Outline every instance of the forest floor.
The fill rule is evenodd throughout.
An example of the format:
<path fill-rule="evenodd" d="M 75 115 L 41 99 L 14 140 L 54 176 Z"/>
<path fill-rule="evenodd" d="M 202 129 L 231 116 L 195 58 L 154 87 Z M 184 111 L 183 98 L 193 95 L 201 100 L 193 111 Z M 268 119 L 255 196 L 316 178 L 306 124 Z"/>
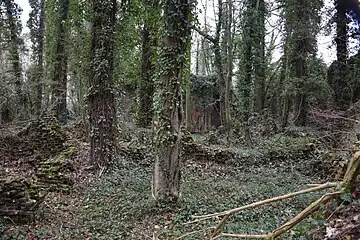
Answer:
<path fill-rule="evenodd" d="M 176 205 L 170 207 L 156 204 L 151 195 L 152 160 L 150 155 L 147 160 L 137 161 L 121 156 L 116 157 L 109 170 L 100 176 L 87 172 L 82 173 L 83 177 L 76 182 L 69 194 L 54 192 L 48 194 L 40 208 L 35 220 L 29 224 L 14 224 L 10 218 L 0 218 L 0 240 L 21 239 L 124 239 L 136 240 L 177 239 L 185 234 L 213 226 L 219 219 L 193 224 L 187 224 L 193 220 L 192 216 L 218 212 L 245 205 L 257 201 L 307 188 L 309 184 L 324 182 L 324 178 L 314 166 L 319 160 L 312 157 L 297 158 L 293 153 L 295 148 L 308 146 L 308 141 L 301 139 L 292 146 L 288 144 L 276 146 L 282 149 L 280 160 L 276 161 L 271 160 L 269 150 L 265 155 L 266 144 L 259 147 L 239 149 L 222 146 L 210 146 L 233 152 L 235 157 L 230 161 L 215 162 L 195 157 L 187 159 L 183 164 L 181 201 Z M 225 228 L 226 232 L 264 234 L 276 228 L 305 208 L 310 203 L 322 194 L 320 193 L 302 195 L 295 198 L 239 213 L 232 217 Z M 282 239 L 322 239 L 325 233 L 323 210 L 302 223 L 285 235 Z M 360 211 L 360 203 L 355 203 L 346 218 L 352 220 L 346 225 L 358 223 L 353 221 Z M 183 238 L 189 240 L 204 239 L 206 231 Z M 344 239 L 358 239 L 356 233 Z M 89 147 L 86 143 L 82 143 L 85 150 Z M 286 145 L 290 149 L 284 149 Z"/>

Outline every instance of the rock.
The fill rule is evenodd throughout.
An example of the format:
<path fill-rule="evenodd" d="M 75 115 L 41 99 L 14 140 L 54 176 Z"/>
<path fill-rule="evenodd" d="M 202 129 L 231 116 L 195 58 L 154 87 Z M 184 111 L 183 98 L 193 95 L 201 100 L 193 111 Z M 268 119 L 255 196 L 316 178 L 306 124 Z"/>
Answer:
<path fill-rule="evenodd" d="M 21 178 L 8 178 L 6 179 L 0 179 L 0 215 L 4 216 L 8 216 L 15 220 L 19 220 L 23 221 L 32 217 L 37 209 L 41 201 L 45 195 L 45 192 L 41 191 L 40 189 L 36 189 L 35 185 L 29 180 Z"/>

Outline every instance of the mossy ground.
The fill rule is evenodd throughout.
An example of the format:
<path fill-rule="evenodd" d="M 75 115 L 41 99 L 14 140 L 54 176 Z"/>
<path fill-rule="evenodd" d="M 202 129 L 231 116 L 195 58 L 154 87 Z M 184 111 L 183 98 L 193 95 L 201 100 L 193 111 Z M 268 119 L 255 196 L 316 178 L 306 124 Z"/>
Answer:
<path fill-rule="evenodd" d="M 199 224 L 184 224 L 192 220 L 192 215 L 199 215 L 221 211 L 244 205 L 256 201 L 306 188 L 308 183 L 317 183 L 321 180 L 308 174 L 305 175 L 291 164 L 277 164 L 275 168 L 270 161 L 260 160 L 259 156 L 264 154 L 258 148 L 247 150 L 241 154 L 247 156 L 249 161 L 245 163 L 243 157 L 240 164 L 219 164 L 211 162 L 205 162 L 194 159 L 184 162 L 183 167 L 182 199 L 177 205 L 170 207 L 156 204 L 151 197 L 151 184 L 152 166 L 136 163 L 122 157 L 116 159 L 109 170 L 100 177 L 90 175 L 84 182 L 76 184 L 74 190 L 69 194 L 52 193 L 47 196 L 37 220 L 33 224 L 25 225 L 14 225 L 7 219 L 3 219 L 0 223 L 0 239 L 140 239 L 174 239 L 186 233 L 212 226 L 216 221 L 210 221 Z M 239 213 L 232 217 L 226 227 L 226 232 L 237 233 L 264 233 L 272 230 L 293 216 L 316 198 L 315 193 L 297 197 L 297 198 Z M 315 225 L 303 224 L 288 235 L 283 239 L 301 239 L 297 236 L 304 236 Z M 199 234 L 184 238 L 189 240 L 204 239 L 204 235 Z M 306 160 L 302 159 L 301 164 Z"/>

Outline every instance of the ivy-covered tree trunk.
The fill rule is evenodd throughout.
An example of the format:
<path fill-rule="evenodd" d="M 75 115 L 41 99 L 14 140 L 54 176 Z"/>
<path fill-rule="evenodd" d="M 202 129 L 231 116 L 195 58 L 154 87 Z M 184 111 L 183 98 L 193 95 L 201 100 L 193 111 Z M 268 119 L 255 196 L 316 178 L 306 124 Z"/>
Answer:
<path fill-rule="evenodd" d="M 20 52 L 20 46 L 21 42 L 20 38 L 21 26 L 20 20 L 19 18 L 21 11 L 17 4 L 12 0 L 4 0 L 6 14 L 7 20 L 7 26 L 9 29 L 10 45 L 9 49 L 14 79 L 14 83 L 15 89 L 17 96 L 17 100 L 15 113 L 23 120 L 26 116 L 26 99 L 24 94 L 22 90 L 22 73 L 20 55 L 19 50 Z"/>
<path fill-rule="evenodd" d="M 233 0 L 228 0 L 227 17 L 228 21 L 227 22 L 227 30 L 226 28 L 227 36 L 227 40 L 226 38 L 227 46 L 227 76 L 225 84 L 224 102 L 225 112 L 225 125 L 227 129 L 229 129 L 231 124 L 231 93 L 232 85 L 233 63 L 233 34 L 232 30 L 233 20 Z"/>
<path fill-rule="evenodd" d="M 223 22 L 223 2 L 222 0 L 218 0 L 218 21 L 216 25 L 215 39 L 214 37 L 212 43 L 213 41 L 214 61 L 214 65 L 216 69 L 216 74 L 218 79 L 218 83 L 220 88 L 220 112 L 221 120 L 223 125 L 226 125 L 225 104 L 225 78 L 224 71 L 223 58 L 221 52 L 220 39 Z"/>
<path fill-rule="evenodd" d="M 69 0 L 59 0 L 59 15 L 57 29 L 55 57 L 54 78 L 53 92 L 52 97 L 52 102 L 55 107 L 55 114 L 58 120 L 62 123 L 66 123 L 68 118 L 67 107 L 67 72 L 68 56 L 66 48 L 65 50 L 66 44 L 67 35 L 66 26 L 68 17 L 69 9 Z"/>
<path fill-rule="evenodd" d="M 307 80 L 307 71 L 308 73 L 306 58 L 306 44 L 305 40 L 298 40 L 296 44 L 295 50 L 294 54 L 298 54 L 297 56 L 293 56 L 293 61 L 292 65 L 294 69 L 295 76 L 297 80 L 297 89 L 299 89 L 299 93 L 298 91 L 295 102 L 296 117 L 295 121 L 296 125 L 304 126 L 306 124 L 307 118 L 307 103 L 306 94 L 302 91 L 304 90 L 303 85 Z"/>
<path fill-rule="evenodd" d="M 284 4 L 286 27 L 288 31 L 287 33 L 289 50 L 289 77 L 295 79 L 294 84 L 290 84 L 291 90 L 295 93 L 292 97 L 293 97 L 295 124 L 301 126 L 305 125 L 307 121 L 308 104 L 307 99 L 311 90 L 309 87 L 309 83 L 311 72 L 309 67 L 310 63 L 309 59 L 316 57 L 317 47 L 317 43 L 316 36 L 319 31 L 319 24 L 320 20 L 319 13 L 323 4 L 323 0 L 283 0 Z"/>
<path fill-rule="evenodd" d="M 114 64 L 114 52 L 115 38 L 114 34 L 116 19 L 116 0 L 106 0 L 100 1 L 96 0 L 92 0 L 92 8 L 93 12 L 92 27 L 91 56 L 91 65 L 89 87 L 89 110 L 91 134 L 90 161 L 97 169 L 106 169 L 111 159 L 114 146 L 114 137 L 116 117 L 114 93 L 113 86 Z"/>
<path fill-rule="evenodd" d="M 186 63 L 189 67 L 184 71 L 183 72 L 184 77 L 183 79 L 185 86 L 185 126 L 186 130 L 190 130 L 191 126 L 191 73 L 190 69 L 191 61 L 191 37 L 189 37 L 187 42 L 186 49 L 186 55 L 187 63 Z"/>
<path fill-rule="evenodd" d="M 341 109 L 345 109 L 349 106 L 350 100 L 350 90 L 347 84 L 346 74 L 348 50 L 347 46 L 348 42 L 348 29 L 347 24 L 348 22 L 346 14 L 346 8 L 345 1 L 341 0 L 336 0 L 335 2 L 336 14 L 335 18 L 336 24 L 336 38 L 335 38 L 337 54 L 337 70 L 334 77 L 334 81 L 332 84 L 333 89 L 335 93 L 335 101 Z"/>
<path fill-rule="evenodd" d="M 265 4 L 264 0 L 258 0 L 253 2 L 255 10 L 254 33 L 254 83 L 255 107 L 255 111 L 259 112 L 264 108 L 265 102 L 265 69 L 265 31 Z"/>
<path fill-rule="evenodd" d="M 29 19 L 27 24 L 30 30 L 30 36 L 32 43 L 32 51 L 33 49 L 32 57 L 36 65 L 35 73 L 33 73 L 36 85 L 35 90 L 35 97 L 34 106 L 35 114 L 39 115 L 41 111 L 42 101 L 43 88 L 42 79 L 43 75 L 43 71 L 44 41 L 45 19 L 45 0 L 30 0 L 29 3 L 32 9 L 31 13 L 29 15 Z"/>
<path fill-rule="evenodd" d="M 254 0 L 247 0 L 245 4 L 246 8 L 244 13 L 243 38 L 243 42 L 241 50 L 241 59 L 239 67 L 242 71 L 243 75 L 239 76 L 239 81 L 238 86 L 241 106 L 242 122 L 246 123 L 245 124 L 245 136 L 247 141 L 251 144 L 250 130 L 247 125 L 252 111 L 252 100 L 251 93 L 253 77 L 254 45 L 254 31 L 253 27 L 254 21 L 254 15 L 255 7 Z"/>
<path fill-rule="evenodd" d="M 156 49 L 159 44 L 158 42 L 160 22 L 159 19 L 161 8 L 158 0 L 146 0 L 144 2 L 143 15 L 142 19 L 143 23 L 143 27 L 141 33 L 141 40 L 142 44 L 140 70 L 140 78 L 137 90 L 137 99 L 138 101 L 136 117 L 137 117 L 137 125 L 140 127 L 147 127 L 151 125 L 153 118 L 153 103 L 154 87 L 154 83 L 153 79 L 155 70 L 154 58 L 156 57 L 157 53 Z"/>
<path fill-rule="evenodd" d="M 154 89 L 153 85 L 152 74 L 154 67 L 152 61 L 153 60 L 152 45 L 154 42 L 151 35 L 149 23 L 145 22 L 143 27 L 141 36 L 142 46 L 141 64 L 140 79 L 137 90 L 138 98 L 137 121 L 137 125 L 140 127 L 148 127 L 152 122 L 153 113 L 152 108 L 152 102 Z"/>
<path fill-rule="evenodd" d="M 163 50 L 160 63 L 161 71 L 160 77 L 157 82 L 157 88 L 156 100 L 154 104 L 156 118 L 154 122 L 155 134 L 155 146 L 156 156 L 152 187 L 153 196 L 158 200 L 171 201 L 177 200 L 180 195 L 180 151 L 182 112 L 181 90 L 181 75 L 182 69 L 186 61 L 186 46 L 187 40 L 190 36 L 189 24 L 188 23 L 190 8 L 189 0 L 166 0 L 164 4 L 164 25 Z"/>

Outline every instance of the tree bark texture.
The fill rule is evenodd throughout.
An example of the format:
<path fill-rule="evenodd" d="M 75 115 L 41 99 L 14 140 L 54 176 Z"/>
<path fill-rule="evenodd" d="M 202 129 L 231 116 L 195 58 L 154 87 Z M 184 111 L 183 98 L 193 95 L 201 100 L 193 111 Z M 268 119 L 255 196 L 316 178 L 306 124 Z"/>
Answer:
<path fill-rule="evenodd" d="M 18 22 L 15 15 L 18 10 L 16 5 L 13 0 L 4 0 L 6 14 L 8 23 L 7 24 L 9 28 L 10 32 L 10 47 L 9 51 L 10 51 L 11 60 L 14 76 L 14 83 L 15 89 L 17 96 L 17 107 L 15 111 L 16 115 L 19 115 L 20 119 L 24 119 L 26 114 L 25 113 L 26 98 L 22 90 L 22 72 L 20 58 L 19 50 L 20 46 L 20 40 L 19 36 L 21 27 L 17 26 Z"/>
<path fill-rule="evenodd" d="M 91 144 L 90 149 L 90 160 L 92 164 L 98 168 L 103 169 L 107 168 L 112 156 L 114 145 L 114 137 L 116 116 L 114 95 L 113 88 L 114 62 L 114 36 L 116 17 L 116 0 L 102 0 L 104 1 L 92 0 L 93 17 L 91 51 L 91 61 L 89 99 L 89 108 Z"/>
<path fill-rule="evenodd" d="M 52 103 L 55 107 L 55 114 L 57 118 L 61 123 L 66 124 L 68 115 L 67 112 L 67 72 L 68 56 L 66 48 L 65 50 L 67 36 L 66 25 L 68 17 L 69 11 L 69 0 L 60 0 L 59 12 L 58 27 L 57 31 L 55 56 L 56 56 L 54 72 L 54 83 L 53 88 Z"/>
<path fill-rule="evenodd" d="M 161 70 L 161 74 L 157 84 L 157 98 L 154 106 L 156 113 L 156 118 L 154 122 L 155 134 L 155 146 L 156 156 L 152 191 L 153 195 L 157 200 L 170 201 L 177 200 L 180 195 L 180 167 L 181 163 L 180 158 L 181 122 L 182 122 L 181 95 L 180 89 L 182 84 L 181 79 L 182 68 L 186 62 L 186 46 L 187 40 L 190 36 L 190 31 L 188 22 L 190 9 L 190 5 L 189 0 L 165 0 L 164 7 L 165 35 L 163 38 L 163 50 L 160 63 Z"/>
<path fill-rule="evenodd" d="M 145 22 L 142 31 L 142 47 L 140 79 L 138 87 L 138 98 L 137 121 L 137 125 L 140 127 L 147 127 L 151 125 L 153 116 L 152 105 L 153 94 L 154 90 L 152 76 L 153 67 L 152 60 L 153 53 L 152 52 L 152 44 L 153 42 L 151 34 L 149 24 Z"/>
<path fill-rule="evenodd" d="M 254 81 L 255 87 L 254 85 L 255 95 L 255 111 L 260 112 L 264 108 L 265 102 L 265 42 L 265 4 L 264 0 L 256 0 L 254 5 L 255 13 L 255 19 L 254 24 L 255 24 L 253 33 L 254 35 L 253 40 L 254 38 L 254 55 L 255 53 L 254 62 Z"/>
<path fill-rule="evenodd" d="M 332 87 L 335 93 L 335 101 L 341 109 L 345 109 L 348 107 L 351 99 L 350 94 L 351 89 L 349 89 L 347 82 L 346 76 L 348 51 L 348 29 L 347 24 L 348 22 L 346 14 L 346 10 L 345 1 L 341 0 L 336 0 L 335 2 L 336 14 L 335 18 L 336 24 L 336 38 L 335 38 L 337 54 L 338 68 L 335 75 L 335 80 Z"/>

